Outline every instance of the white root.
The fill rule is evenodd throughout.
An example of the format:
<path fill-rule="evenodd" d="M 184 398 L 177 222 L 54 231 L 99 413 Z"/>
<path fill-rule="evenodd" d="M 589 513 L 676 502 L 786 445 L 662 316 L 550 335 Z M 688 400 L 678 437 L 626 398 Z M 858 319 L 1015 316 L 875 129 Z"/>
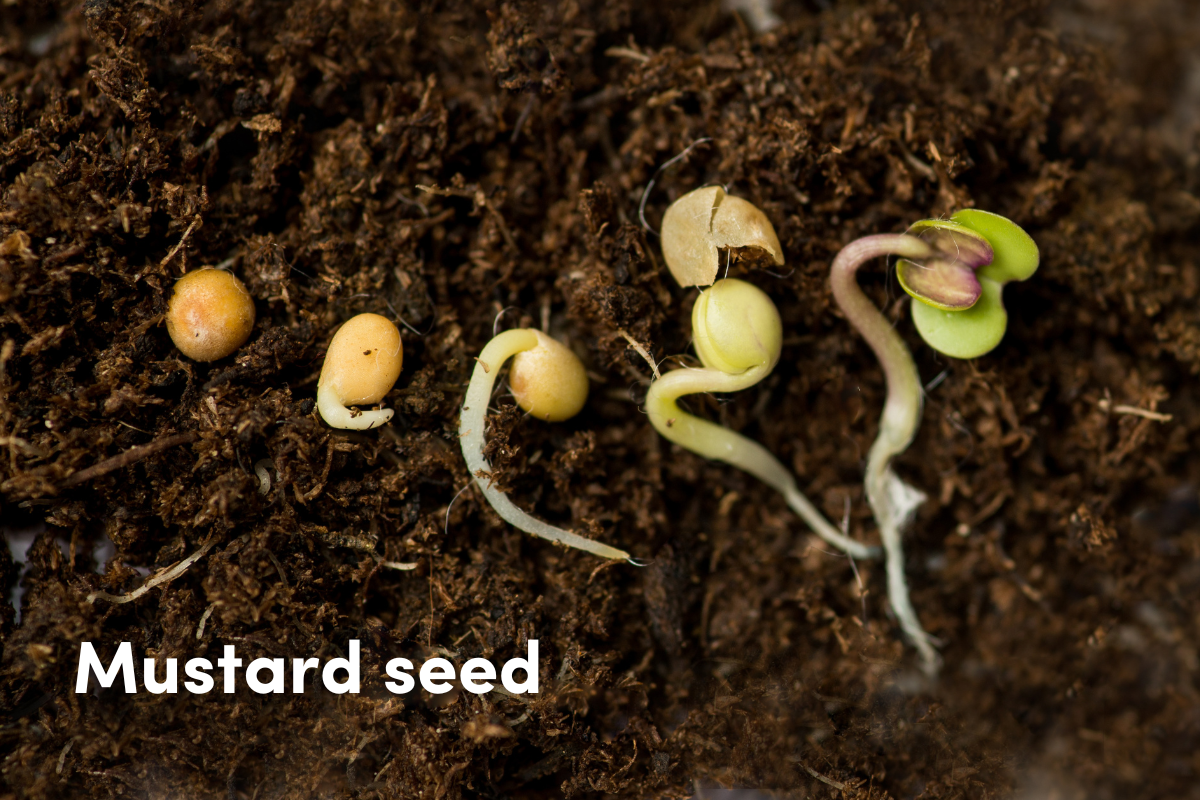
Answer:
<path fill-rule="evenodd" d="M 267 458 L 257 461 L 254 465 L 254 471 L 260 482 L 258 492 L 261 496 L 265 496 L 269 494 L 272 486 L 272 481 L 269 470 L 275 470 L 276 468 L 272 459 Z"/>
<path fill-rule="evenodd" d="M 459 435 L 464 457 L 472 478 L 497 513 L 506 521 L 519 529 L 548 540 L 586 551 L 605 558 L 629 561 L 631 556 L 626 552 L 551 525 L 519 509 L 506 495 L 495 487 L 490 479 L 491 468 L 484 454 L 487 407 L 499 369 L 507 359 L 520 352 L 532 349 L 538 345 L 537 335 L 532 330 L 514 329 L 502 333 L 490 341 L 478 357 L 466 395 L 460 421 Z"/>
<path fill-rule="evenodd" d="M 343 401 L 332 388 L 326 385 L 319 385 L 317 395 L 317 404 L 320 415 L 331 427 L 352 430 L 367 430 L 384 425 L 392 419 L 394 413 L 393 409 L 363 410 L 353 410 L 345 406 Z"/>
<path fill-rule="evenodd" d="M 115 604 L 121 604 L 131 602 L 139 598 L 157 586 L 170 581 L 186 572 L 190 566 L 204 556 L 211 548 L 216 541 L 211 536 L 200 549 L 177 564 L 163 569 L 150 578 L 146 583 L 129 593 L 122 595 L 115 595 L 102 591 L 93 592 L 86 597 L 87 603 L 94 603 L 96 599 L 103 599 Z"/>

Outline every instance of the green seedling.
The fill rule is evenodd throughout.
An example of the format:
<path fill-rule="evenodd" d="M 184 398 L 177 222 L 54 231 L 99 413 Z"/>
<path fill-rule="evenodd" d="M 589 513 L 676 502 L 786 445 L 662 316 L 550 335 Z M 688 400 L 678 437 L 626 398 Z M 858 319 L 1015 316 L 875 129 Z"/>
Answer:
<path fill-rule="evenodd" d="M 947 221 L 927 220 L 915 224 L 909 233 L 866 236 L 849 244 L 835 258 L 831 271 L 832 292 L 842 311 L 872 348 L 884 369 L 888 393 L 878 435 L 868 454 L 864 485 L 885 549 L 889 600 L 902 627 L 918 649 L 927 672 L 935 674 L 940 661 L 910 602 L 905 574 L 901 535 L 926 495 L 900 480 L 890 463 L 913 442 L 919 423 L 923 400 L 922 384 L 910 351 L 889 322 L 862 292 L 855 277 L 860 266 L 877 257 L 897 256 L 900 285 L 919 302 L 913 304 L 914 321 L 923 338 L 943 354 L 961 358 L 977 357 L 990 351 L 1002 338 L 1008 321 L 1000 297 L 1006 282 L 1028 278 L 1038 267 L 1038 251 L 1030 236 L 1009 220 L 987 212 L 964 209 Z"/>
<path fill-rule="evenodd" d="M 459 433 L 463 454 L 473 479 L 490 504 L 505 521 L 527 533 L 614 560 L 631 560 L 628 553 L 551 525 L 520 510 L 490 479 L 491 467 L 484 454 L 486 413 L 497 375 L 508 358 L 513 359 L 509 380 L 513 395 L 520 407 L 533 416 L 552 422 L 570 419 L 581 410 L 587 398 L 588 380 L 583 364 L 569 348 L 542 332 L 528 329 L 514 329 L 499 334 L 486 345 L 476 361 L 461 415 Z"/>
<path fill-rule="evenodd" d="M 729 194 L 718 186 L 707 186 L 689 192 L 672 203 L 664 215 L 661 233 L 663 254 L 670 273 L 682 287 L 712 286 L 698 298 L 693 308 L 693 340 L 705 369 L 676 370 L 652 382 L 645 405 L 652 424 L 665 438 L 707 458 L 725 461 L 754 475 L 783 494 L 790 507 L 822 538 L 855 558 L 875 557 L 879 550 L 854 541 L 829 523 L 798 488 L 793 477 L 767 449 L 739 434 L 684 412 L 677 404 L 678 398 L 690 393 L 739 391 L 758 383 L 772 371 L 779 358 L 782 341 L 782 325 L 775 304 L 760 290 L 743 280 L 717 280 L 721 251 L 756 250 L 780 267 L 785 263 L 782 246 L 768 217 L 752 203 Z"/>
<path fill-rule="evenodd" d="M 966 209 L 954 214 L 949 221 L 927 220 L 916 223 L 908 232 L 928 242 L 939 255 L 922 262 L 901 258 L 897 263 L 897 274 L 903 288 L 918 301 L 912 308 L 914 324 L 924 340 L 938 351 L 955 358 L 966 359 L 982 356 L 996 347 L 1003 337 L 1007 324 L 1007 314 L 1002 302 L 1003 286 L 1009 282 L 1027 280 L 1039 266 L 1038 248 L 1026 232 L 1006 218 L 982 210 Z M 953 252 L 957 259 L 948 258 Z"/>
<path fill-rule="evenodd" d="M 855 558 L 872 558 L 879 552 L 848 537 L 827 521 L 798 488 L 791 473 L 761 445 L 729 429 L 697 417 L 680 408 L 677 401 L 684 395 L 707 392 L 735 392 L 751 387 L 771 373 L 780 358 L 783 328 L 777 308 L 767 295 L 752 284 L 736 279 L 723 279 L 701 293 L 693 307 L 692 320 L 695 348 L 704 368 L 672 370 L 651 383 L 644 405 L 652 425 L 664 438 L 706 458 L 723 461 L 750 473 L 781 493 L 790 507 L 823 539 Z"/>

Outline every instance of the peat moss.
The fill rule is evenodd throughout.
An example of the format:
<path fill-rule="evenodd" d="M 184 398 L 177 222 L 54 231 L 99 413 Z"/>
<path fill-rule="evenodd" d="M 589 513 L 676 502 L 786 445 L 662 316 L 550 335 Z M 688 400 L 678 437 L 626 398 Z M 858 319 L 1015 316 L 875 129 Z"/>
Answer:
<path fill-rule="evenodd" d="M 436 4 L 301 2 L 143 3 L 91 0 L 81 5 L 0 7 L 0 513 L 4 526 L 45 525 L 26 557 L 21 623 L 0 603 L 0 782 L 13 797 L 265 797 L 688 796 L 698 783 L 736 784 L 796 796 L 887 797 L 1188 797 L 1200 776 L 1197 684 L 1200 588 L 1196 375 L 1200 371 L 1195 150 L 1179 103 L 1196 21 L 1164 1 L 1141 13 L 1022 3 L 790 3 L 783 26 L 759 37 L 715 3 Z M 914 603 L 948 664 L 939 684 L 924 684 L 885 607 L 882 568 L 827 555 L 771 491 L 738 472 L 666 445 L 638 411 L 649 372 L 626 333 L 659 359 L 687 352 L 691 293 L 675 288 L 637 214 L 643 188 L 660 165 L 702 136 L 712 139 L 659 177 L 646 209 L 652 227 L 674 196 L 720 182 L 770 215 L 789 260 L 781 276 L 749 262 L 731 268 L 774 296 L 787 330 L 780 368 L 746 396 L 690 399 L 693 408 L 765 443 L 794 468 L 814 500 L 861 539 L 875 536 L 859 483 L 883 397 L 879 366 L 831 305 L 827 266 L 846 241 L 974 204 L 1017 219 L 1042 246 L 1043 269 L 1007 296 L 1011 319 L 1004 345 L 976 363 L 947 362 L 921 346 L 881 264 L 862 278 L 867 291 L 890 309 L 930 385 L 920 438 L 897 466 L 931 496 L 907 544 Z M 466 379 L 499 314 L 501 325 L 547 325 L 584 355 L 594 383 L 585 413 L 561 426 L 520 417 L 500 397 L 488 456 L 521 506 L 631 551 L 651 566 L 606 565 L 512 531 L 471 491 L 454 432 Z M 79 642 L 133 642 L 140 657 L 212 656 L 235 643 L 242 658 L 342 655 L 350 638 L 364 641 L 363 695 L 74 695 Z M 390 427 L 361 434 L 328 430 L 312 410 L 320 359 L 337 325 L 365 310 L 403 320 L 406 358 Z M 234 359 L 196 365 L 173 350 L 161 320 L 173 280 L 200 265 L 229 267 L 248 284 L 260 316 L 249 342 Z M 388 697 L 379 678 L 388 656 L 508 659 L 532 636 L 541 640 L 541 694 Z M 209 542 L 213 549 L 184 575 L 131 604 L 87 603 L 90 592 L 126 592 Z M 110 459 L 156 441 L 149 454 L 111 470 Z M 18 568 L 0 551 L 0 582 L 13 586 Z"/>

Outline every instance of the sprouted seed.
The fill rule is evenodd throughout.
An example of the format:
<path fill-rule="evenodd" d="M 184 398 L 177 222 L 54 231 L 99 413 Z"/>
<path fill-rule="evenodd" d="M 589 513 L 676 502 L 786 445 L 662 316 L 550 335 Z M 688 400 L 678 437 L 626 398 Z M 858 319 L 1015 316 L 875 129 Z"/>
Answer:
<path fill-rule="evenodd" d="M 390 409 L 361 410 L 357 407 L 378 405 L 394 385 L 401 371 L 403 359 L 403 349 L 399 330 L 390 320 L 377 314 L 365 313 L 351 318 L 337 331 L 328 348 L 318 384 L 317 405 L 320 415 L 332 428 L 365 430 L 383 425 L 391 419 L 394 412 Z"/>
<path fill-rule="evenodd" d="M 462 451 L 472 477 L 490 504 L 504 520 L 527 533 L 614 560 L 631 560 L 626 552 L 551 525 L 521 510 L 490 479 L 491 467 L 484 455 L 486 412 L 496 378 L 505 361 L 514 358 L 509 380 L 518 405 L 533 416 L 549 421 L 562 421 L 570 418 L 582 409 L 587 397 L 588 379 L 582 363 L 569 348 L 539 330 L 515 329 L 500 333 L 487 344 L 477 359 L 464 402 L 459 432 Z"/>
<path fill-rule="evenodd" d="M 693 308 L 692 319 L 696 351 L 705 367 L 677 369 L 652 382 L 644 404 L 651 423 L 663 437 L 706 458 L 723 461 L 748 472 L 779 491 L 789 505 L 821 538 L 854 558 L 872 558 L 878 550 L 851 539 L 827 521 L 798 488 L 791 473 L 763 446 L 729 429 L 694 416 L 680 408 L 677 401 L 681 396 L 705 392 L 733 392 L 752 387 L 772 372 L 780 357 L 783 335 L 780 315 L 771 299 L 757 287 L 737 279 L 723 279 L 699 295 Z"/>

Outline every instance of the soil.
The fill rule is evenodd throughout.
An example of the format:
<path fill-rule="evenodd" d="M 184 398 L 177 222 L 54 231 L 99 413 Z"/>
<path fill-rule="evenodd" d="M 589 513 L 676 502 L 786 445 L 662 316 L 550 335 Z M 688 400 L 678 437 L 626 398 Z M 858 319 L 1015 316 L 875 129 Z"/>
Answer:
<path fill-rule="evenodd" d="M 325 0 L 183 3 L 89 0 L 78 6 L 20 3 L 0 7 L 0 516 L 7 531 L 40 530 L 25 555 L 0 550 L 0 584 L 24 591 L 16 609 L 0 602 L 0 789 L 10 797 L 686 797 L 724 785 L 796 798 L 1200 798 L 1200 396 L 1200 311 L 1196 11 L 1183 3 L 787 2 L 782 25 L 762 35 L 715 2 L 402 3 Z M 968 363 L 941 358 L 923 346 L 882 262 L 860 278 L 907 339 L 929 388 L 920 435 L 897 469 L 930 495 L 905 543 L 914 604 L 946 661 L 937 681 L 925 679 L 886 606 L 882 566 L 830 555 L 771 490 L 746 475 L 665 444 L 639 410 L 651 372 L 624 333 L 661 359 L 688 353 L 692 291 L 677 288 L 663 266 L 654 229 L 672 198 L 714 182 L 760 206 L 774 222 L 788 259 L 784 273 L 741 259 L 730 268 L 774 297 L 787 329 L 782 360 L 770 379 L 738 396 L 690 398 L 691 408 L 762 442 L 792 468 L 821 510 L 865 541 L 877 538 L 860 482 L 885 395 L 880 367 L 831 302 L 828 265 L 844 243 L 973 204 L 1014 218 L 1039 242 L 1042 270 L 1006 293 L 1009 333 L 995 353 Z M 497 326 L 546 326 L 582 355 L 593 383 L 585 412 L 565 424 L 541 424 L 497 395 L 488 449 L 498 478 L 521 508 L 634 553 L 644 569 L 558 548 L 506 526 L 473 489 L 457 443 L 457 417 L 474 358 Z M 362 695 L 74 693 L 81 641 L 108 657 L 126 640 L 144 657 L 216 657 L 231 643 L 243 659 L 343 656 L 351 638 L 364 642 Z M 365 310 L 403 321 L 405 360 L 389 427 L 362 433 L 329 430 L 314 413 L 316 378 L 333 331 Z M 234 358 L 199 365 L 174 350 L 162 320 L 173 281 L 198 266 L 226 267 L 245 280 L 259 311 L 253 336 Z M 381 687 L 387 658 L 510 659 L 539 639 L 541 693 L 393 697 Z M 187 572 L 128 604 L 88 596 L 122 593 L 207 546 Z M 703 137 L 687 158 L 658 173 L 641 225 L 638 204 L 658 167 Z"/>

